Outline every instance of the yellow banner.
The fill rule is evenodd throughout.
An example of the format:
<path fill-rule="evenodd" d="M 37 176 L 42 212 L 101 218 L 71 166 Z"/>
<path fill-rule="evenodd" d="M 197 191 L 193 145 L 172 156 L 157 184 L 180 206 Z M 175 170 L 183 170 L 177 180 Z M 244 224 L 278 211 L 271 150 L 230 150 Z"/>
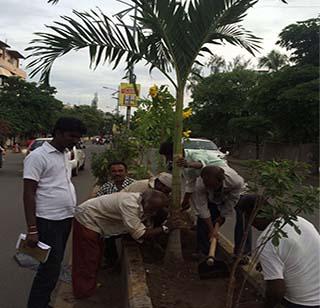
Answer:
<path fill-rule="evenodd" d="M 122 83 L 120 84 L 119 93 L 119 106 L 126 106 L 137 107 L 137 102 L 139 98 L 141 86 L 142 85 L 138 84 Z"/>

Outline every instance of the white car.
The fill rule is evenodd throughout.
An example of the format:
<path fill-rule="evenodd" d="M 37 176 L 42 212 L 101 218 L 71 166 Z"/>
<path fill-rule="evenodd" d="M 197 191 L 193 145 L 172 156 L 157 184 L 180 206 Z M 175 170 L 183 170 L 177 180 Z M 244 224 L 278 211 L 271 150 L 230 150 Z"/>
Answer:
<path fill-rule="evenodd" d="M 86 147 L 81 143 L 83 142 L 79 142 L 76 146 L 74 146 L 72 150 L 68 150 L 68 155 L 69 161 L 72 167 L 72 174 L 73 176 L 77 176 L 79 172 L 79 170 L 83 170 L 85 165 L 85 157 L 86 159 L 85 152 L 82 150 Z M 54 138 L 37 138 L 30 144 L 26 153 L 26 155 L 27 155 L 32 151 L 41 146 L 42 146 L 45 141 L 49 142 Z"/>
<path fill-rule="evenodd" d="M 72 174 L 73 176 L 77 176 L 79 172 L 79 170 L 83 170 L 85 166 L 85 162 L 86 156 L 84 151 L 82 150 L 86 147 L 80 142 L 75 146 L 74 146 L 72 150 L 68 152 L 69 161 L 72 167 Z"/>
<path fill-rule="evenodd" d="M 189 138 L 187 139 L 183 139 L 183 148 L 186 150 L 206 150 L 218 155 L 216 156 L 222 159 L 226 159 L 226 156 L 230 154 L 229 153 L 228 151 L 225 153 L 221 152 L 217 145 L 212 141 L 207 139 L 193 138 Z"/>

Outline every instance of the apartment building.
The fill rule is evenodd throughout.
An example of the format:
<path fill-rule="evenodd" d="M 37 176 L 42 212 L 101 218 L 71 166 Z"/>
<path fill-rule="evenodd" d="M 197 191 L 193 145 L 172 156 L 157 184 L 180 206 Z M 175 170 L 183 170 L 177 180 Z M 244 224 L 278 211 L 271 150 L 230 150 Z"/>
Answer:
<path fill-rule="evenodd" d="M 4 80 L 8 77 L 15 76 L 25 79 L 27 75 L 25 71 L 20 68 L 20 59 L 24 59 L 24 56 L 22 54 L 15 50 L 11 49 L 9 45 L 2 41 L 0 41 L 0 85 L 2 85 Z"/>

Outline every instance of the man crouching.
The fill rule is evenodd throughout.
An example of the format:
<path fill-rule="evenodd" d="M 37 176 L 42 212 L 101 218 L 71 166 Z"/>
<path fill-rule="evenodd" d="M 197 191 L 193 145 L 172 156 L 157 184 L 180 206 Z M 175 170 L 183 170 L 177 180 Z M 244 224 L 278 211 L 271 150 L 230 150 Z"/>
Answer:
<path fill-rule="evenodd" d="M 77 207 L 75 217 L 73 229 L 73 254 L 72 271 L 73 293 L 76 298 L 82 298 L 92 296 L 96 288 L 97 275 L 101 260 L 103 249 L 103 238 L 128 233 L 136 240 L 140 242 L 163 233 L 169 233 L 169 226 L 165 225 L 155 228 L 148 228 L 144 223 L 144 221 L 156 214 L 158 210 L 162 209 L 168 206 L 168 198 L 164 193 L 153 190 L 149 190 L 143 193 L 133 193 L 121 192 L 102 196 L 88 200 Z"/>

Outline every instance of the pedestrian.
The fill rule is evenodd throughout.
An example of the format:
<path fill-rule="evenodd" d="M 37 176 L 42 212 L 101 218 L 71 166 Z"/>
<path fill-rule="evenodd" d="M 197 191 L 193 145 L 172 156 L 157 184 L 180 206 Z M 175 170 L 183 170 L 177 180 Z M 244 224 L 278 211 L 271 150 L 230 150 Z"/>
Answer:
<path fill-rule="evenodd" d="M 172 189 L 172 176 L 170 173 L 162 172 L 156 176 L 152 177 L 149 179 L 135 181 L 131 184 L 123 189 L 124 192 L 139 192 L 141 193 L 149 189 L 154 189 L 162 192 L 166 194 L 170 194 Z"/>
<path fill-rule="evenodd" d="M 111 179 L 102 185 L 100 189 L 98 191 L 96 195 L 97 196 L 101 196 L 107 194 L 115 193 L 120 191 L 129 185 L 134 182 L 134 179 L 128 177 L 128 169 L 127 164 L 121 161 L 114 161 L 109 164 L 108 167 L 111 177 Z"/>
<path fill-rule="evenodd" d="M 241 194 L 245 187 L 244 179 L 239 175 L 232 168 L 228 167 L 206 166 L 201 171 L 201 176 L 197 180 L 195 190 L 192 195 L 191 202 L 196 211 L 198 216 L 197 221 L 197 254 L 208 254 L 211 240 L 213 238 L 219 239 L 218 230 L 223 225 L 227 217 L 230 217 L 233 213 L 234 208 L 239 200 Z"/>
<path fill-rule="evenodd" d="M 92 296 L 96 288 L 97 275 L 102 255 L 103 245 L 103 237 L 119 235 L 130 233 L 131 237 L 139 242 L 150 239 L 162 233 L 169 233 L 169 228 L 176 227 L 177 222 L 170 222 L 166 225 L 155 228 L 150 228 L 143 223 L 147 218 L 152 216 L 160 209 L 168 207 L 168 197 L 164 194 L 155 190 L 149 190 L 141 194 L 139 193 L 133 193 L 121 192 L 90 199 L 77 207 L 75 218 L 73 233 L 73 260 L 72 273 L 73 293 L 76 298 L 82 298 Z"/>
<path fill-rule="evenodd" d="M 5 153 L 5 149 L 3 145 L 4 144 L 0 144 L 0 167 L 1 169 L 3 164 Z"/>
<path fill-rule="evenodd" d="M 227 161 L 221 158 L 216 154 L 206 150 L 188 149 L 183 150 L 183 157 L 180 157 L 177 161 L 178 166 L 183 167 L 182 176 L 182 180 L 183 196 L 181 206 L 183 210 L 188 210 L 192 204 L 196 216 L 201 217 L 197 210 L 200 207 L 194 203 L 199 202 L 192 197 L 195 190 L 197 181 L 204 167 L 209 166 L 215 166 L 223 169 L 228 178 L 231 177 L 238 180 L 243 183 L 240 195 L 231 203 L 235 206 L 239 200 L 241 198 L 245 198 L 246 192 L 246 185 L 238 173 L 227 164 Z M 235 207 L 236 213 L 236 222 L 234 230 L 234 258 L 239 254 L 243 235 L 244 234 L 246 222 L 242 214 Z M 240 264 L 247 264 L 249 261 L 248 255 L 251 255 L 252 243 L 252 230 L 250 226 L 248 233 L 247 241 L 245 243 L 244 252 L 245 254 Z M 164 155 L 168 161 L 172 160 L 173 147 L 172 143 L 166 142 L 160 148 L 160 153 Z M 230 211 L 228 215 L 232 215 L 233 210 L 229 208 Z M 197 226 L 199 223 L 199 219 L 197 219 Z M 214 215 L 218 214 L 215 210 Z"/>
<path fill-rule="evenodd" d="M 298 234 L 294 227 L 289 224 L 285 224 L 282 230 L 286 236 L 281 237 L 278 246 L 274 246 L 271 240 L 267 241 L 259 257 L 266 286 L 265 307 L 271 308 L 276 307 L 281 303 L 285 308 L 303 308 L 320 307 L 320 237 L 318 232 L 314 226 L 304 218 L 297 216 L 297 220 L 294 222 L 300 231 Z M 249 219 L 257 204 L 263 202 L 259 211 L 252 224 L 257 230 L 262 231 L 257 241 L 257 248 L 266 241 L 266 237 L 271 235 L 276 228 L 283 225 L 284 221 L 282 217 L 264 218 L 263 216 L 264 208 L 271 205 L 255 196 L 247 196 L 247 200 L 241 200 L 237 206 L 242 213 Z"/>
<path fill-rule="evenodd" d="M 111 179 L 102 185 L 96 194 L 97 197 L 114 193 L 119 192 L 134 182 L 135 180 L 129 177 L 128 176 L 128 168 L 125 162 L 121 161 L 113 161 L 108 165 L 108 169 L 111 176 Z M 110 268 L 114 267 L 118 260 L 118 254 L 116 246 L 115 238 L 111 237 L 105 239 L 104 243 L 105 251 L 104 266 Z"/>
<path fill-rule="evenodd" d="M 172 176 L 170 173 L 162 172 L 156 176 L 149 178 L 151 179 L 139 180 L 134 182 L 122 190 L 125 192 L 129 192 L 142 193 L 150 189 L 154 189 L 168 195 L 171 193 L 172 187 Z M 159 226 L 167 219 L 168 215 L 168 209 L 161 208 L 163 209 L 158 210 L 157 214 L 152 218 L 152 223 L 154 227 Z"/>
<path fill-rule="evenodd" d="M 36 247 L 38 240 L 52 247 L 47 261 L 40 264 L 33 282 L 30 293 L 27 308 L 45 308 L 49 307 L 50 298 L 58 280 L 61 264 L 63 260 L 66 243 L 70 232 L 76 201 L 75 189 L 71 181 L 71 169 L 65 149 L 74 147 L 79 141 L 81 136 L 86 133 L 86 129 L 83 123 L 79 120 L 75 118 L 64 117 L 57 120 L 53 130 L 53 139 L 50 143 L 46 142 L 40 147 L 31 152 L 25 159 L 24 164 L 24 172 L 23 176 L 24 182 L 24 205 L 27 228 L 27 244 L 31 247 Z"/>

